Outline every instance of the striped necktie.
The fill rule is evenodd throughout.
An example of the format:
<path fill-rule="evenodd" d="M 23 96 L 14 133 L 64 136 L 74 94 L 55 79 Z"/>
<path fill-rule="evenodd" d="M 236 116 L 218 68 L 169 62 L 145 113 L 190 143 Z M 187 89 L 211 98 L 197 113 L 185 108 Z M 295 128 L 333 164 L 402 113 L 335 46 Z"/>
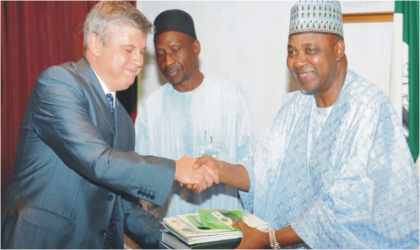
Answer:
<path fill-rule="evenodd" d="M 110 108 L 110 110 L 113 116 L 114 114 L 114 99 L 112 95 L 113 94 L 107 93 L 109 94 L 106 94 L 107 101 Z"/>

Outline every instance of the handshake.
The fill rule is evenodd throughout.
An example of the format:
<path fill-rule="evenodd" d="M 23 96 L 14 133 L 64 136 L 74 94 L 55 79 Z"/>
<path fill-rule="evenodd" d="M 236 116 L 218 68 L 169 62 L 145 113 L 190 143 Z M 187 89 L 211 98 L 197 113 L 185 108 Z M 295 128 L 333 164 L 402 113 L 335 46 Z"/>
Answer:
<path fill-rule="evenodd" d="M 207 155 L 203 155 L 203 156 L 196 159 L 186 155 L 179 159 L 175 161 L 176 163 L 175 180 L 179 182 L 181 186 L 187 188 L 196 192 L 200 192 L 213 185 L 214 183 L 219 184 L 220 180 L 219 175 L 219 169 L 218 162 L 213 158 Z"/>

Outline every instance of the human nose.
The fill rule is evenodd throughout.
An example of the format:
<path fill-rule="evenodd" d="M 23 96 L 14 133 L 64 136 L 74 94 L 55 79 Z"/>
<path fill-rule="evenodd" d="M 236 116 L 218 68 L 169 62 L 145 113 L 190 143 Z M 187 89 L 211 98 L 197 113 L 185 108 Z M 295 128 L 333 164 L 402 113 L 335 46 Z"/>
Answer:
<path fill-rule="evenodd" d="M 168 53 L 165 55 L 165 64 L 168 66 L 172 65 L 174 62 L 174 56 L 173 58 L 172 54 Z"/>
<path fill-rule="evenodd" d="M 140 67 L 143 65 L 143 53 L 141 52 L 137 52 L 139 53 L 133 53 L 133 63 Z"/>
<path fill-rule="evenodd" d="M 296 69 L 297 68 L 301 67 L 307 64 L 307 59 L 305 54 L 303 53 L 297 53 L 294 57 L 293 65 Z"/>

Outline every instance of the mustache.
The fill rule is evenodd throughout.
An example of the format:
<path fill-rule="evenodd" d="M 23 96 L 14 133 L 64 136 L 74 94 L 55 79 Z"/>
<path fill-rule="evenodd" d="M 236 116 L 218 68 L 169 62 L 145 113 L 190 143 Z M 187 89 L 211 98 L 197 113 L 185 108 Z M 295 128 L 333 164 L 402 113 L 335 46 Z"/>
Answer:
<path fill-rule="evenodd" d="M 173 65 L 171 65 L 167 67 L 165 71 L 167 72 L 171 72 L 175 71 L 179 69 L 179 66 L 175 64 Z"/>
<path fill-rule="evenodd" d="M 300 74 L 309 72 L 314 71 L 309 67 L 305 67 L 295 68 L 295 66 L 292 70 L 292 72 L 296 74 Z"/>

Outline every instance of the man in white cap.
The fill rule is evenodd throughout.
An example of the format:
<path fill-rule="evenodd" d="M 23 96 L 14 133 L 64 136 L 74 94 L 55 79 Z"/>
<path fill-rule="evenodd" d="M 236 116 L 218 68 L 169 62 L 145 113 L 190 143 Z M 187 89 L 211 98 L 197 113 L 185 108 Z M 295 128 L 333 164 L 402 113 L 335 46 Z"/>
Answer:
<path fill-rule="evenodd" d="M 301 244 L 305 247 L 316 248 L 410 248 L 419 246 L 419 179 L 398 118 L 388 97 L 375 85 L 348 69 L 343 36 L 341 8 L 339 1 L 301 1 L 292 7 L 288 49 L 287 66 L 302 90 L 287 94 L 283 98 L 283 103 L 273 123 L 260 138 L 253 152 L 234 168 L 227 163 L 204 156 L 197 161 L 198 165 L 205 164 L 218 170 L 221 182 L 239 189 L 245 208 L 268 222 L 273 230 L 262 232 L 241 222 L 236 224 L 243 232 L 244 236 L 239 248 L 279 248 L 283 246 Z"/>

